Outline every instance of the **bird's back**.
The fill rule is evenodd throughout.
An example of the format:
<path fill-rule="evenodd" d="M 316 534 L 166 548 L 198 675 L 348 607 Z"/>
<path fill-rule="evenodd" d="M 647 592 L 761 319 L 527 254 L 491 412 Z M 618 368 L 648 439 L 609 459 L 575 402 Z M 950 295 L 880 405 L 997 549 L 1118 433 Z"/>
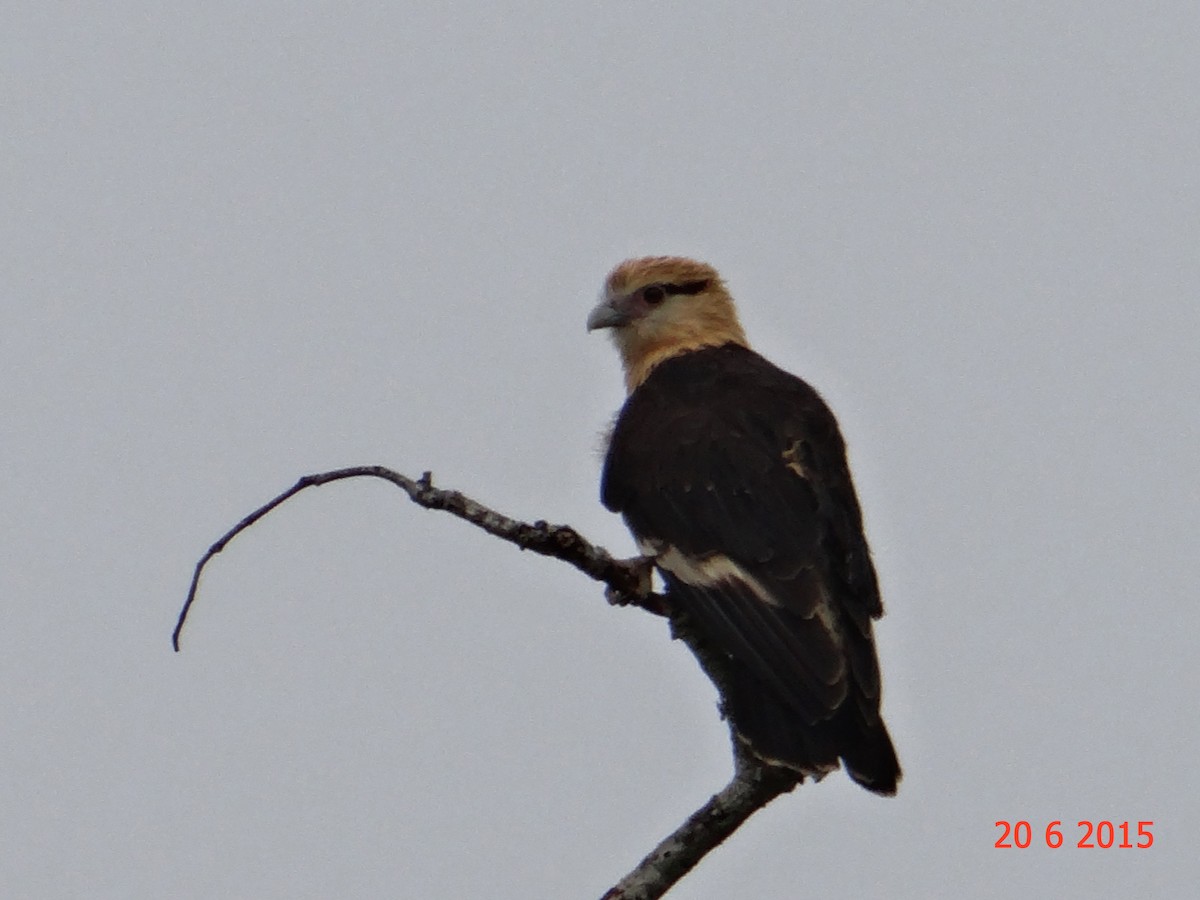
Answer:
<path fill-rule="evenodd" d="M 818 777 L 844 761 L 852 776 L 873 791 L 893 793 L 900 772 L 879 712 L 880 683 L 870 621 L 883 612 L 837 421 L 814 389 L 741 345 L 728 344 L 684 353 L 660 363 L 629 396 L 615 424 L 605 464 L 601 498 L 608 508 L 621 513 L 645 552 L 656 554 L 672 603 L 732 659 L 735 677 L 723 701 L 736 731 L 759 755 Z"/>

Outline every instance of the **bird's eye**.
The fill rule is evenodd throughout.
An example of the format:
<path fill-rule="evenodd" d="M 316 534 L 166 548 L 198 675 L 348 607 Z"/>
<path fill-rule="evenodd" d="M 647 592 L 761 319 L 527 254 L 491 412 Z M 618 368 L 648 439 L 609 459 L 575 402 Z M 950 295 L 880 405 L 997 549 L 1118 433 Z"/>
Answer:
<path fill-rule="evenodd" d="M 645 302 L 651 305 L 656 305 L 662 302 L 668 294 L 662 285 L 652 284 L 643 289 L 642 295 Z"/>

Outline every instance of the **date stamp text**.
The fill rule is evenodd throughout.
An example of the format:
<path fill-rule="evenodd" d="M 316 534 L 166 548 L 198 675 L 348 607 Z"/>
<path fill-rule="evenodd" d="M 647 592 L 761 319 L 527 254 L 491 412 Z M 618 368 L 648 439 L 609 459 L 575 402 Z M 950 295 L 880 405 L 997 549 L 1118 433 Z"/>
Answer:
<path fill-rule="evenodd" d="M 1037 843 L 1052 849 L 1070 846 L 1081 849 L 1147 849 L 1154 845 L 1153 820 L 1115 822 L 1107 820 L 1096 821 L 1086 820 L 1077 821 L 1074 829 L 1066 828 L 1061 820 L 1054 820 L 1043 827 L 1024 820 L 1014 821 L 1000 820 L 995 822 L 995 827 L 1001 831 L 993 846 L 1000 849 L 1025 849 Z"/>

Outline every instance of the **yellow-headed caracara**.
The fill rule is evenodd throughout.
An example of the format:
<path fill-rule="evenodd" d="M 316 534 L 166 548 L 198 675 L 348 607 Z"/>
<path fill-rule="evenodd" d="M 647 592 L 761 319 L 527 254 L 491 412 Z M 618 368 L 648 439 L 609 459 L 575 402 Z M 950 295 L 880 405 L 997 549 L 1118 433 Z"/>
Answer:
<path fill-rule="evenodd" d="M 666 584 L 669 601 L 706 640 L 727 654 L 732 672 L 723 708 L 738 738 L 761 759 L 818 778 L 844 764 L 852 779 L 875 793 L 893 795 L 901 772 L 880 712 L 881 684 L 871 625 L 883 608 L 840 433 L 833 414 L 812 387 L 749 349 L 732 300 L 716 270 L 705 264 L 676 256 L 627 260 L 609 273 L 601 301 L 588 317 L 588 329 L 609 328 L 621 356 L 629 395 L 615 423 L 605 461 L 601 493 L 605 507 L 622 515 L 644 554 L 652 557 Z"/>

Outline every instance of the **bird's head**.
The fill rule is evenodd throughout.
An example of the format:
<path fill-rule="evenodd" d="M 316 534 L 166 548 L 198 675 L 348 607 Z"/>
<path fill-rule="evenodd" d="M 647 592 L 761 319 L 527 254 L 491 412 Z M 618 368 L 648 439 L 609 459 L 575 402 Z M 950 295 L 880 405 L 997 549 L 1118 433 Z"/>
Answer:
<path fill-rule="evenodd" d="M 627 388 L 632 392 L 658 363 L 683 352 L 732 342 L 745 346 L 747 342 L 730 295 L 716 270 L 707 264 L 681 257 L 660 256 L 631 259 L 620 264 L 607 276 L 600 301 L 588 317 L 588 330 L 609 328 L 624 365 Z"/>

